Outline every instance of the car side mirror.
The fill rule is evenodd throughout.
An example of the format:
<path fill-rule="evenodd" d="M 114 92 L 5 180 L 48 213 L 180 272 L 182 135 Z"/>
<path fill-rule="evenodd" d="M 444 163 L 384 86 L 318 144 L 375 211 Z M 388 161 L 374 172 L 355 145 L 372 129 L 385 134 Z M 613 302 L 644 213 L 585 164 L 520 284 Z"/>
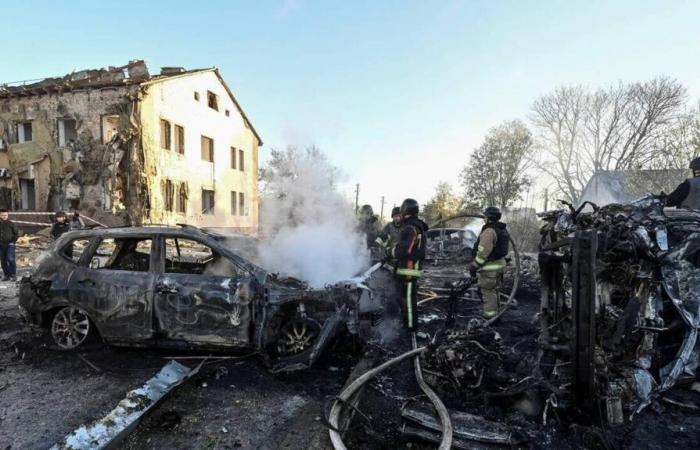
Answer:
<path fill-rule="evenodd" d="M 93 269 L 99 269 L 100 267 L 100 259 L 97 257 L 93 257 L 90 263 L 90 268 Z"/>

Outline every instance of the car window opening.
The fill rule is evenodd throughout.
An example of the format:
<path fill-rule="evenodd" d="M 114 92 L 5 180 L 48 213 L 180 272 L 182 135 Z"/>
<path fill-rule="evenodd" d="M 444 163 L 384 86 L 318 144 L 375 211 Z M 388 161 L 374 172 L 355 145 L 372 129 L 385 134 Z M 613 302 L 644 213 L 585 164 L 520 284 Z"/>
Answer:
<path fill-rule="evenodd" d="M 96 269 L 118 270 L 142 272 L 148 272 L 150 268 L 150 257 L 152 242 L 150 238 L 105 238 L 100 243 L 91 261 L 91 268 Z"/>
<path fill-rule="evenodd" d="M 238 275 L 237 268 L 231 261 L 217 253 L 208 246 L 197 241 L 189 239 L 177 238 L 167 238 L 165 241 L 165 272 L 170 273 L 203 275 L 231 277 Z"/>

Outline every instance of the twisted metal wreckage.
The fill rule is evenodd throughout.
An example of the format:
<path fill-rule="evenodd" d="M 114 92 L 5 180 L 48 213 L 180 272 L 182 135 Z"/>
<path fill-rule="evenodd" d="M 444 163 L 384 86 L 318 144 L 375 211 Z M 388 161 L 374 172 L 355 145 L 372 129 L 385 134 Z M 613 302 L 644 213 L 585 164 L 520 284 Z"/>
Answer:
<path fill-rule="evenodd" d="M 500 334 L 488 322 L 475 318 L 459 329 L 449 328 L 437 334 L 430 345 L 413 349 L 368 372 L 365 379 L 406 358 L 414 358 L 418 380 L 422 355 L 427 383 L 439 393 L 490 403 L 496 402 L 529 415 L 540 415 L 546 424 L 548 416 L 574 413 L 583 418 L 599 415 L 611 425 L 621 425 L 685 378 L 694 379 L 699 360 L 696 346 L 700 315 L 700 212 L 680 210 L 664 210 L 663 197 L 650 196 L 627 205 L 613 204 L 601 207 L 591 203 L 540 214 L 545 223 L 541 230 L 539 261 L 542 282 L 537 355 L 526 355 L 502 344 Z M 434 410 L 426 405 L 406 404 L 402 409 L 405 435 L 459 448 L 470 448 L 474 445 L 519 445 L 530 434 L 528 430 L 487 420 L 480 416 L 445 410 L 441 402 L 434 402 Z M 363 380 L 359 379 L 341 393 L 332 410 L 330 424 L 335 426 L 343 404 Z M 331 429 L 331 436 L 336 449 L 344 447 L 338 431 Z M 448 289 L 450 296 L 462 296 L 466 290 L 454 286 Z"/>
<path fill-rule="evenodd" d="M 544 222 L 539 258 L 542 280 L 538 367 L 558 390 L 569 393 L 573 407 L 592 412 L 596 406 L 604 406 L 609 424 L 620 424 L 631 418 L 686 376 L 693 377 L 698 364 L 698 353 L 695 349 L 700 318 L 700 212 L 685 210 L 665 210 L 663 197 L 649 196 L 627 205 L 613 204 L 601 207 L 588 202 L 577 209 L 570 205 L 566 209 L 540 214 Z M 568 403 L 560 396 L 559 408 Z M 592 210 L 584 213 L 587 204 Z M 562 363 L 571 363 L 564 370 Z"/>

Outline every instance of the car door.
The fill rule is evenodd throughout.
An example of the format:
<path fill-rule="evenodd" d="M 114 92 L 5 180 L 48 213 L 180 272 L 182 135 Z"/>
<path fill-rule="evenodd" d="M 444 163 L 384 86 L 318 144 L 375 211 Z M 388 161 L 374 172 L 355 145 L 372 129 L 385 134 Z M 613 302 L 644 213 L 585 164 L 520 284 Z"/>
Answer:
<path fill-rule="evenodd" d="M 215 248 L 196 238 L 178 235 L 161 235 L 158 246 L 161 250 L 161 264 L 155 287 L 154 310 L 159 333 L 167 339 L 187 342 L 191 344 L 212 347 L 244 347 L 250 345 L 251 310 L 251 278 L 242 275 L 242 271 L 231 261 L 217 252 Z"/>
<path fill-rule="evenodd" d="M 152 338 L 154 334 L 152 316 L 153 294 L 155 281 L 153 246 L 153 236 L 107 235 L 101 237 L 90 258 L 89 266 L 77 267 L 72 273 L 68 284 L 71 299 L 83 307 L 96 324 L 103 338 L 113 341 L 133 342 L 146 340 Z"/>

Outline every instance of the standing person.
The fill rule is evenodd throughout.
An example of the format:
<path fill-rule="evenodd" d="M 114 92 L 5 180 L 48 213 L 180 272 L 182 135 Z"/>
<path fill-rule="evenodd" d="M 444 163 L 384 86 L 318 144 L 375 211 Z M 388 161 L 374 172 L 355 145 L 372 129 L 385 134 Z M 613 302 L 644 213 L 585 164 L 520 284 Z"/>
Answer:
<path fill-rule="evenodd" d="M 15 223 L 9 220 L 9 214 L 7 209 L 0 209 L 0 261 L 4 276 L 3 281 L 16 281 L 16 270 L 15 251 L 16 241 L 19 236 L 19 231 Z"/>
<path fill-rule="evenodd" d="M 693 173 L 693 178 L 687 179 L 683 182 L 671 193 L 666 198 L 666 206 L 674 206 L 678 208 L 700 210 L 700 157 L 696 157 L 691 162 L 689 166 Z"/>
<path fill-rule="evenodd" d="M 425 245 L 426 241 L 425 234 L 428 229 L 428 225 L 418 218 L 419 206 L 416 200 L 409 198 L 404 200 L 400 208 L 401 219 L 403 224 L 398 239 L 391 256 L 396 259 L 396 266 L 395 273 L 402 287 L 401 295 L 402 297 L 401 308 L 405 326 L 410 331 L 415 331 L 417 308 L 417 298 L 418 280 L 422 274 L 421 268 L 425 255 Z"/>
<path fill-rule="evenodd" d="M 84 229 L 85 225 L 78 211 L 74 211 L 73 215 L 70 222 L 70 229 L 73 230 L 77 230 Z"/>
<path fill-rule="evenodd" d="M 52 225 L 50 233 L 51 239 L 53 242 L 57 239 L 63 234 L 71 230 L 72 229 L 71 225 L 67 221 L 67 217 L 64 211 L 60 211 L 55 214 L 56 222 Z"/>
<path fill-rule="evenodd" d="M 486 223 L 483 227 L 474 248 L 474 260 L 469 267 L 472 278 L 478 276 L 478 283 L 484 303 L 483 316 L 488 319 L 496 316 L 498 312 L 498 304 L 499 290 L 502 282 L 506 264 L 505 258 L 509 250 L 509 237 L 505 223 L 500 222 L 502 214 L 499 208 L 491 206 L 485 209 L 483 213 L 486 218 Z"/>
<path fill-rule="evenodd" d="M 374 214 L 371 205 L 366 204 L 361 207 L 359 212 L 358 227 L 359 231 L 365 235 L 367 248 L 371 248 L 374 244 L 381 231 L 381 227 L 377 218 Z"/>
<path fill-rule="evenodd" d="M 392 248 L 398 241 L 402 225 L 402 220 L 399 206 L 392 209 L 392 221 L 385 225 L 379 235 L 377 242 L 381 245 L 388 248 Z"/>

